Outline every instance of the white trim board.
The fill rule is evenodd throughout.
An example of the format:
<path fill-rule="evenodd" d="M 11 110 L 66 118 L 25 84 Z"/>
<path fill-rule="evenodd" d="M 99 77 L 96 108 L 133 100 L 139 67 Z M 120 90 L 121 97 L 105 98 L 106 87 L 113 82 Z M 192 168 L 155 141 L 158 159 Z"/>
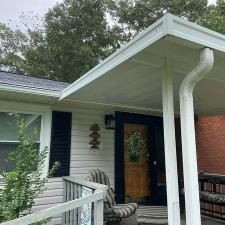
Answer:
<path fill-rule="evenodd" d="M 46 145 L 48 148 L 48 154 L 46 158 L 45 168 L 43 170 L 43 176 L 46 176 L 48 172 L 49 163 L 50 151 L 51 131 L 51 127 L 52 119 L 51 120 L 52 115 L 52 111 L 50 106 L 37 104 L 24 103 L 20 102 L 2 101 L 0 99 L 0 103 L 1 107 L 0 112 L 9 112 L 28 113 L 36 113 L 40 115 L 41 115 L 41 121 L 40 142 L 40 150 L 42 150 Z"/>
<path fill-rule="evenodd" d="M 15 92 L 22 93 L 38 95 L 53 97 L 58 98 L 60 97 L 60 93 L 59 91 L 47 90 L 35 88 L 30 87 L 18 86 L 14 85 L 0 84 L 0 90 L 3 91 Z"/>

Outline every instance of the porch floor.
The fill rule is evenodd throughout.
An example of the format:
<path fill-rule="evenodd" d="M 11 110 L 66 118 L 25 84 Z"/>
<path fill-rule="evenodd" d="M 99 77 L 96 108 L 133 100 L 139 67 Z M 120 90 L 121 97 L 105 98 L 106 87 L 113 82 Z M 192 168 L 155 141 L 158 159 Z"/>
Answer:
<path fill-rule="evenodd" d="M 209 218 L 203 217 L 202 220 L 202 225 L 225 225 L 225 222 L 221 222 L 217 220 Z M 136 219 L 134 214 L 133 216 L 129 217 L 131 218 L 124 219 L 121 221 L 121 225 L 137 225 Z M 185 221 L 183 218 L 182 223 L 182 225 L 185 225 Z"/>

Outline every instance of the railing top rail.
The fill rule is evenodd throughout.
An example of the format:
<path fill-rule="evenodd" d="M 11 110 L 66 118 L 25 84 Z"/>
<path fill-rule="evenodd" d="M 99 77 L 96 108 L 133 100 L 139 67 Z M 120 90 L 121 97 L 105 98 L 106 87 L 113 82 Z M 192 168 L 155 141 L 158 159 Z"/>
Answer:
<path fill-rule="evenodd" d="M 225 175 L 223 174 L 207 173 L 205 172 L 201 172 L 200 171 L 199 176 L 205 176 L 212 177 L 221 178 L 225 178 Z"/>
<path fill-rule="evenodd" d="M 199 173 L 199 181 L 202 182 L 211 183 L 225 185 L 225 175 L 216 174 L 208 173 Z"/>
<path fill-rule="evenodd" d="M 100 184 L 86 180 L 82 180 L 74 177 L 68 176 L 67 177 L 63 177 L 63 180 L 78 184 L 82 186 L 84 186 L 91 189 L 96 190 L 100 190 L 105 191 L 109 188 L 108 187 L 107 185 Z"/>
<path fill-rule="evenodd" d="M 17 219 L 1 223 L 1 225 L 27 225 L 52 217 L 64 212 L 80 207 L 86 204 L 98 201 L 103 199 L 103 192 L 101 191 L 99 191 L 89 196 L 80 198 L 67 202 L 59 204 L 50 208 L 48 208 L 39 212 L 34 213 Z"/>

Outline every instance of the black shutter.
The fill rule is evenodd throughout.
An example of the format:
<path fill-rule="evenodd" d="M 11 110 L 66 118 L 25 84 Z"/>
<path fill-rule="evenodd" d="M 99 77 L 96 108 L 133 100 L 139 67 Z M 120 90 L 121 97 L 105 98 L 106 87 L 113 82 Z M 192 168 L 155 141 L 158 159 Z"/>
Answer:
<path fill-rule="evenodd" d="M 70 159 L 71 137 L 71 131 L 72 113 L 67 112 L 63 112 L 53 111 L 52 114 L 52 131 L 51 138 L 50 157 L 49 168 L 51 169 L 54 163 L 54 162 L 58 161 L 60 164 L 60 166 L 54 174 L 53 176 L 55 177 L 68 176 L 70 171 Z"/>

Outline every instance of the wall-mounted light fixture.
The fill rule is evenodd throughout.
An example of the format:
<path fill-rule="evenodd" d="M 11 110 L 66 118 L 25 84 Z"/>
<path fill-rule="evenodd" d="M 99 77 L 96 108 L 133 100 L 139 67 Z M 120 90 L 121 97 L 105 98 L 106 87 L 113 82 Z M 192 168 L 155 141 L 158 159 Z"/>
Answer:
<path fill-rule="evenodd" d="M 105 128 L 108 129 L 115 129 L 115 118 L 113 114 L 108 114 L 110 115 L 105 115 Z"/>

